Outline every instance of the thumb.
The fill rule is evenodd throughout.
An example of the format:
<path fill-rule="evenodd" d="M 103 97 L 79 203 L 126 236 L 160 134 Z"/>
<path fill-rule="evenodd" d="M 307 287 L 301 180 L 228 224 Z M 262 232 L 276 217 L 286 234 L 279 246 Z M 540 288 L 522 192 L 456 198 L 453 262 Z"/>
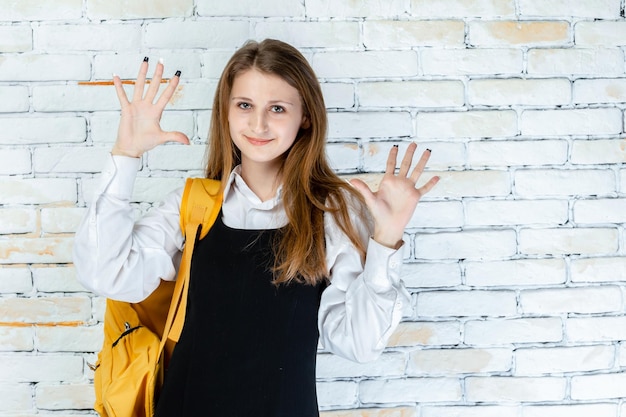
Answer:
<path fill-rule="evenodd" d="M 360 192 L 364 199 L 367 205 L 369 206 L 374 198 L 374 194 L 366 183 L 360 179 L 354 178 L 348 181 L 355 189 Z"/>
<path fill-rule="evenodd" d="M 175 142 L 188 145 L 190 142 L 188 138 L 184 133 L 177 131 L 171 131 L 169 132 L 164 132 L 161 139 L 162 143 L 169 142 Z"/>

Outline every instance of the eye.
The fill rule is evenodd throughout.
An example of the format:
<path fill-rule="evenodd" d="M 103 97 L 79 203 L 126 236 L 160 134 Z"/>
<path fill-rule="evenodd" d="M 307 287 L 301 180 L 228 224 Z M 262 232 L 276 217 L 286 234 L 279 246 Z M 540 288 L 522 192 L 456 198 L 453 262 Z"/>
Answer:
<path fill-rule="evenodd" d="M 237 104 L 237 108 L 238 107 L 242 109 L 246 110 L 251 108 L 251 105 L 249 103 L 245 102 L 241 102 Z"/>
<path fill-rule="evenodd" d="M 271 106 L 270 110 L 275 113 L 283 113 L 285 111 L 284 107 L 278 105 L 275 105 Z"/>

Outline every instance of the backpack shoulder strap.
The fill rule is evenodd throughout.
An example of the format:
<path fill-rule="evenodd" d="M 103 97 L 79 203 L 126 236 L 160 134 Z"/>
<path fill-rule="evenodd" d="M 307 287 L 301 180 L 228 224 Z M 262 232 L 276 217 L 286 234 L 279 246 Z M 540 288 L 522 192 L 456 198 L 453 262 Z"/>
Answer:
<path fill-rule="evenodd" d="M 182 331 L 186 309 L 191 259 L 196 239 L 204 238 L 217 217 L 221 208 L 222 196 L 220 181 L 203 178 L 188 178 L 185 187 L 181 203 L 180 216 L 181 229 L 185 236 L 185 244 L 180 265 L 161 344 L 162 350 L 168 339 L 177 342 Z"/>

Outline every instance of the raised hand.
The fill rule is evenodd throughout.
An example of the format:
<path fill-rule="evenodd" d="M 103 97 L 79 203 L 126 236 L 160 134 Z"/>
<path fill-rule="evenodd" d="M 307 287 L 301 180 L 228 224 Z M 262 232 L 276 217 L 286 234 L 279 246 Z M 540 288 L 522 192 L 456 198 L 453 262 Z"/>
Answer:
<path fill-rule="evenodd" d="M 121 79 L 117 76 L 112 77 L 121 107 L 121 117 L 116 141 L 112 151 L 113 155 L 123 155 L 133 157 L 139 157 L 144 153 L 165 142 L 176 142 L 188 144 L 189 140 L 183 132 L 166 132 L 161 129 L 160 120 L 165 107 L 174 93 L 180 79 L 180 71 L 172 78 L 159 98 L 157 96 L 161 82 L 164 67 L 161 61 L 156 65 L 154 74 L 147 90 L 144 95 L 144 90 L 148 68 L 148 61 L 146 57 L 141 65 L 139 73 L 134 86 L 132 101 L 129 101 L 123 87 Z"/>
<path fill-rule="evenodd" d="M 416 184 L 422 174 L 430 155 L 430 149 L 424 152 L 415 167 L 411 170 L 414 154 L 417 147 L 416 143 L 410 143 L 402 160 L 397 176 L 395 172 L 398 150 L 397 144 L 391 149 L 387 160 L 385 173 L 377 191 L 373 193 L 364 182 L 358 179 L 350 180 L 351 184 L 361 192 L 374 220 L 374 240 L 383 245 L 397 249 L 401 243 L 404 230 L 410 220 L 421 197 L 430 191 L 440 179 L 436 175 L 420 188 L 416 188 Z"/>

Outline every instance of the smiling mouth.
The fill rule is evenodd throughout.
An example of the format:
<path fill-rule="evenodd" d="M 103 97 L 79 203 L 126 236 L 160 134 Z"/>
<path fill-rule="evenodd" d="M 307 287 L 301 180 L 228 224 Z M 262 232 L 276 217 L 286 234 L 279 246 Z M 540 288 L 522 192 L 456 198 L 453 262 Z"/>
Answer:
<path fill-rule="evenodd" d="M 258 145 L 260 146 L 268 144 L 270 141 L 271 143 L 271 139 L 262 139 L 251 137 L 246 136 L 244 137 L 248 140 L 247 141 L 254 145 Z"/>

